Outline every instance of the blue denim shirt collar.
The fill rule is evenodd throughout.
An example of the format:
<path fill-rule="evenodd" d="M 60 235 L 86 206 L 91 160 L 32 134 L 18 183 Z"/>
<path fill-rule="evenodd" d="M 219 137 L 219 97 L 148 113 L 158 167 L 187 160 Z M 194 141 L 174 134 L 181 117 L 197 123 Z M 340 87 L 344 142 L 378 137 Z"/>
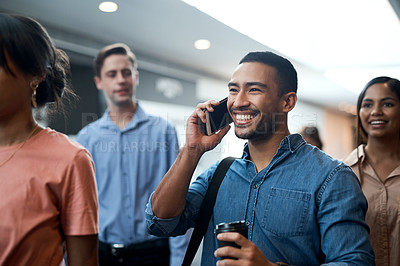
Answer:
<path fill-rule="evenodd" d="M 279 151 L 290 150 L 291 153 L 293 153 L 300 147 L 306 143 L 305 141 L 300 134 L 297 133 L 286 136 L 281 142 L 277 153 L 279 153 Z M 250 160 L 249 156 L 249 152 L 248 143 L 245 143 L 242 156 L 241 158 L 243 159 Z"/>

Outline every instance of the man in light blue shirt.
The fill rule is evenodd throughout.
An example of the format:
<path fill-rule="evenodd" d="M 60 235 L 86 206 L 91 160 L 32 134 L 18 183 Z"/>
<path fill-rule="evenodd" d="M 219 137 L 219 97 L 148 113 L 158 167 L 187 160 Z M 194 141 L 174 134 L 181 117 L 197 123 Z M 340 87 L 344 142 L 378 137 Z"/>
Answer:
<path fill-rule="evenodd" d="M 247 139 L 242 156 L 232 164 L 221 184 L 208 228 L 203 243 L 202 265 L 222 265 L 219 257 L 232 257 L 236 259 L 223 259 L 224 265 L 374 265 L 374 256 L 368 236 L 369 229 L 364 220 L 367 207 L 367 203 L 356 177 L 349 167 L 310 145 L 298 134 L 290 134 L 287 124 L 287 115 L 295 106 L 297 99 L 297 73 L 291 63 L 282 57 L 270 52 L 253 52 L 244 57 L 233 74 L 229 84 L 228 110 L 234 121 L 236 135 L 240 138 Z M 212 112 L 212 104 L 219 104 L 213 100 L 198 105 L 195 111 L 188 119 L 186 142 L 180 152 L 176 161 L 150 198 L 146 211 L 147 227 L 150 233 L 161 236 L 182 234 L 195 225 L 200 207 L 217 164 L 213 165 L 198 177 L 189 187 L 191 176 L 202 154 L 216 146 L 229 130 L 229 126 L 210 136 L 205 136 L 199 125 L 205 122 L 204 108 Z M 218 248 L 216 238 L 213 231 L 217 224 L 245 220 L 248 227 L 248 239 L 237 233 L 218 233 L 218 240 L 234 242 L 242 248 L 230 247 Z"/>
<path fill-rule="evenodd" d="M 176 158 L 179 151 L 177 136 L 174 126 L 162 118 L 153 116 L 146 113 L 135 99 L 135 92 L 138 81 L 137 61 L 135 56 L 125 44 L 115 44 L 103 48 L 98 54 L 95 60 L 95 82 L 98 89 L 103 91 L 106 99 L 108 108 L 100 119 L 83 128 L 77 135 L 77 141 L 87 148 L 91 154 L 95 163 L 99 202 L 99 257 L 100 265 L 170 265 L 180 265 L 184 255 L 188 241 L 188 236 L 170 238 L 170 249 L 167 238 L 160 238 L 149 235 L 146 230 L 145 223 L 144 210 L 150 193 L 155 189 Z"/>

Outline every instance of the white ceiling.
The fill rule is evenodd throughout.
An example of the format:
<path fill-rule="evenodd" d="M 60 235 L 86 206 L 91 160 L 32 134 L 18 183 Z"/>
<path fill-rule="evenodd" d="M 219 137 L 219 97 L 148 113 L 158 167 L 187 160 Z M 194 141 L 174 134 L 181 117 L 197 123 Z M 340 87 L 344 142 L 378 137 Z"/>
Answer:
<path fill-rule="evenodd" d="M 256 12 L 251 7 L 255 0 L 225 2 L 226 15 L 232 13 L 234 4 L 243 3 L 241 13 L 235 14 L 238 19 L 244 21 L 243 14 L 254 15 L 254 20 L 260 28 L 253 34 L 249 33 L 256 41 L 209 16 L 198 9 L 179 0 L 122 0 L 116 1 L 120 8 L 114 13 L 103 13 L 98 8 L 100 1 L 92 0 L 0 0 L 0 10 L 12 13 L 18 13 L 31 16 L 46 26 L 59 47 L 92 56 L 105 44 L 117 42 L 126 42 L 138 56 L 139 62 L 151 62 L 158 65 L 178 67 L 184 71 L 200 73 L 206 76 L 228 81 L 229 77 L 241 58 L 250 51 L 273 50 L 291 59 L 299 73 L 299 99 L 319 105 L 337 108 L 339 102 L 355 103 L 357 95 L 325 77 L 324 73 L 327 69 L 347 67 L 386 67 L 387 70 L 400 67 L 400 20 L 388 20 L 389 15 L 382 10 L 376 10 L 372 13 L 364 6 L 369 3 L 388 0 L 279 0 L 280 6 L 271 6 L 279 1 L 257 1 L 271 4 L 264 19 L 263 12 Z M 260 43 L 265 41 L 266 37 L 273 39 L 291 37 L 290 45 L 298 49 L 291 51 L 287 50 L 288 46 L 280 46 L 272 40 L 268 46 Z M 196 39 L 210 39 L 212 48 L 204 51 L 194 49 L 193 44 Z M 374 28 L 374 21 L 387 21 L 396 27 Z M 325 17 L 338 22 L 325 26 L 326 30 L 322 31 L 314 26 L 326 23 Z M 372 45 L 365 54 L 356 43 L 360 39 L 364 46 Z M 338 23 L 346 18 L 351 18 L 353 22 L 345 25 Z M 267 20 L 272 14 L 281 14 L 276 21 Z M 346 29 L 352 29 L 354 34 L 339 34 Z M 329 45 L 333 39 L 341 38 L 339 44 Z M 365 76 L 360 88 L 372 77 Z M 299 27 L 303 20 L 308 22 L 307 27 Z M 333 56 L 332 50 L 345 49 Z M 304 10 L 312 10 L 311 15 L 306 15 Z M 381 41 L 378 48 L 373 40 Z M 364 18 L 370 23 L 360 23 Z M 212 0 L 221 4 L 223 0 Z M 353 73 L 348 69 L 347 74 Z M 398 4 L 399 0 L 392 0 Z M 266 30 L 273 28 L 273 32 Z"/>

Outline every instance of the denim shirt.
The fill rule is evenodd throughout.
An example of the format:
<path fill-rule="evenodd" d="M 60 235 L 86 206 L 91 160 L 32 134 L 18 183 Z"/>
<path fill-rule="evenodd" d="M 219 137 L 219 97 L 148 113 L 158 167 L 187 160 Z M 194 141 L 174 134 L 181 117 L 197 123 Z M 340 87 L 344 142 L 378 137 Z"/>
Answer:
<path fill-rule="evenodd" d="M 272 160 L 266 168 L 258 172 L 253 162 L 249 159 L 248 148 L 246 143 L 242 158 L 235 161 L 228 171 L 220 187 L 213 213 L 203 244 L 202 265 L 215 265 L 217 260 L 213 254 L 217 246 L 216 239 L 213 230 L 218 223 L 245 220 L 248 226 L 248 237 L 263 253 L 267 259 L 273 262 L 283 262 L 294 265 L 374 265 L 374 257 L 368 235 L 369 229 L 365 222 L 365 215 L 367 208 L 367 202 L 361 190 L 359 182 L 352 170 L 343 163 L 332 158 L 318 149 L 306 143 L 298 133 L 285 137 Z M 184 211 L 177 217 L 169 219 L 160 219 L 154 216 L 149 200 L 146 211 L 147 227 L 150 233 L 157 235 L 176 235 L 184 233 L 187 229 L 194 226 L 201 203 L 217 164 L 215 164 L 199 176 L 190 186 Z"/>

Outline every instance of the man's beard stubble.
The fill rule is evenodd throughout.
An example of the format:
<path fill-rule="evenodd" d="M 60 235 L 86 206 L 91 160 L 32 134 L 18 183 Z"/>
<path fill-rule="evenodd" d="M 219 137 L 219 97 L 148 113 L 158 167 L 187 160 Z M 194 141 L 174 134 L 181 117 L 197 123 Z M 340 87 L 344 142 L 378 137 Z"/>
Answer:
<path fill-rule="evenodd" d="M 279 118 L 279 116 L 284 114 L 277 113 L 273 113 L 266 116 L 264 116 L 264 119 L 260 121 L 257 125 L 255 130 L 239 135 L 235 129 L 235 134 L 238 138 L 242 139 L 253 140 L 266 140 L 270 138 L 279 131 L 279 126 L 282 122 Z M 235 127 L 237 127 L 236 124 Z"/>

